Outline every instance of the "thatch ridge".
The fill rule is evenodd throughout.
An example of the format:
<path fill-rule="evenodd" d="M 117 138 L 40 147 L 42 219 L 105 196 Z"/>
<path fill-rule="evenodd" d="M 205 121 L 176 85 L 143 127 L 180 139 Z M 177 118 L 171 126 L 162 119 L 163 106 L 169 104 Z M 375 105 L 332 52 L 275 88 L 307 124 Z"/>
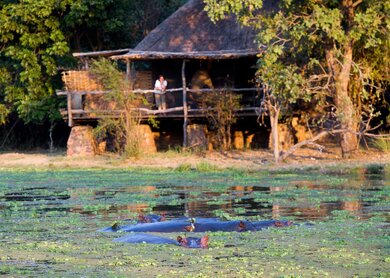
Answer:
<path fill-rule="evenodd" d="M 258 50 L 247 49 L 243 50 L 219 51 L 188 52 L 177 52 L 145 51 L 138 51 L 132 50 L 125 54 L 112 56 L 109 58 L 116 60 L 128 59 L 129 60 L 141 60 L 146 59 L 150 60 L 157 59 L 196 59 L 200 60 L 215 59 L 234 59 L 244 57 L 251 57 L 256 56 L 259 52 Z"/>
<path fill-rule="evenodd" d="M 84 52 L 76 52 L 72 54 L 73 56 L 78 58 L 91 57 L 107 57 L 115 55 L 123 54 L 131 50 L 132 49 L 127 48 L 125 49 L 107 50 L 100 51 Z"/>

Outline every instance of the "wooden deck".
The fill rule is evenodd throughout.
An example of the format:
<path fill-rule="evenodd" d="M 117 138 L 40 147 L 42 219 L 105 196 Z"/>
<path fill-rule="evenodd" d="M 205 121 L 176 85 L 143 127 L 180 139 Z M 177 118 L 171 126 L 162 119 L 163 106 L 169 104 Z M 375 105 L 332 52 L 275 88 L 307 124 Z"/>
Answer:
<path fill-rule="evenodd" d="M 78 91 L 58 91 L 57 96 L 67 96 L 67 109 L 62 110 L 61 113 L 64 119 L 68 121 L 69 126 L 73 126 L 74 122 L 83 121 L 81 122 L 91 121 L 95 121 L 103 117 L 116 117 L 121 114 L 122 111 L 118 110 L 92 110 L 85 107 L 84 103 L 81 104 L 82 109 L 72 107 L 72 96 L 78 95 L 79 99 L 82 100 L 84 95 L 102 95 L 108 93 L 104 91 L 92 91 L 88 92 Z M 223 88 L 221 89 L 200 89 L 194 90 L 190 89 L 186 89 L 186 93 L 199 93 L 206 94 L 218 92 L 232 92 L 240 94 L 245 97 L 246 100 L 242 103 L 242 107 L 235 110 L 236 116 L 239 117 L 258 117 L 261 111 L 258 104 L 260 95 L 259 88 Z M 146 120 L 151 116 L 162 119 L 164 118 L 179 119 L 189 118 L 198 119 L 206 118 L 209 113 L 213 108 L 204 109 L 198 108 L 191 108 L 191 106 L 187 104 L 187 109 L 185 109 L 184 100 L 182 105 L 168 108 L 164 110 L 160 110 L 141 107 L 133 109 L 140 112 L 140 117 Z M 153 94 L 154 90 L 142 90 L 138 89 L 129 91 L 128 93 L 143 94 Z M 166 90 L 166 94 L 173 93 L 179 93 L 184 90 L 181 88 L 175 88 Z M 149 103 L 151 107 L 155 103 Z"/>

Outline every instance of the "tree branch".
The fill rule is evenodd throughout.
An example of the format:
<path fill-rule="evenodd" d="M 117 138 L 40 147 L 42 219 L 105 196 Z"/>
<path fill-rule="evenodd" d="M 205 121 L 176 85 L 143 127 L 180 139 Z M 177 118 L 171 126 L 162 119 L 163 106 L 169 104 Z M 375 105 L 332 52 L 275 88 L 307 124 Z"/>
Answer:
<path fill-rule="evenodd" d="M 360 4 L 364 1 L 363 0 L 359 0 L 357 1 L 351 5 L 353 6 L 351 7 L 355 8 Z"/>
<path fill-rule="evenodd" d="M 378 134 L 366 133 L 363 135 L 374 138 L 379 138 L 385 140 L 390 140 L 390 134 Z"/>
<path fill-rule="evenodd" d="M 281 161 L 282 160 L 285 160 L 288 156 L 292 155 L 295 151 L 302 147 L 306 145 L 314 145 L 318 147 L 321 150 L 321 152 L 324 147 L 321 145 L 315 143 L 313 142 L 317 141 L 325 136 L 329 134 L 336 134 L 345 132 L 348 130 L 342 129 L 337 129 L 339 130 L 323 131 L 321 132 L 311 139 L 305 140 L 294 145 L 288 150 L 280 156 Z"/>

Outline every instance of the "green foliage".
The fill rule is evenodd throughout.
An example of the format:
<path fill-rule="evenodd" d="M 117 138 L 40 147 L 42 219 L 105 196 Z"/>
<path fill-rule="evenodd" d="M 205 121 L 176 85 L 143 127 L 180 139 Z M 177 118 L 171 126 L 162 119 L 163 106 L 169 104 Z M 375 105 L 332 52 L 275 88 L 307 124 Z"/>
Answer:
<path fill-rule="evenodd" d="M 0 104 L 0 125 L 4 124 L 6 121 L 8 115 L 10 111 L 9 110 L 6 105 L 2 104 Z"/>
<path fill-rule="evenodd" d="M 302 89 L 304 85 L 304 79 L 302 75 L 298 73 L 299 69 L 294 65 L 284 65 L 279 62 L 270 62 L 269 57 L 264 57 L 265 59 L 260 62 L 259 65 L 258 74 L 259 82 L 262 82 L 262 80 L 267 80 L 267 84 L 272 92 L 273 97 L 277 98 L 278 105 L 283 109 L 284 114 L 286 114 L 288 110 L 290 104 L 294 104 L 299 100 L 310 101 L 311 97 L 311 94 L 306 92 Z"/>
<path fill-rule="evenodd" d="M 225 18 L 226 15 L 232 13 L 239 14 L 243 16 L 252 16 L 251 9 L 260 9 L 263 5 L 263 1 L 255 0 L 240 1 L 234 0 L 222 0 L 218 1 L 214 0 L 205 0 L 206 5 L 205 9 L 208 13 L 211 19 L 215 22 L 221 19 Z"/>
<path fill-rule="evenodd" d="M 72 1 L 66 0 L 61 1 L 51 0 L 43 1 L 27 0 L 25 1 L 9 1 L 1 5 L 0 14 L 0 101 L 1 105 L 0 112 L 0 123 L 4 123 L 7 113 L 15 109 L 20 117 L 27 122 L 41 122 L 45 119 L 54 120 L 60 118 L 58 111 L 58 102 L 54 97 L 53 79 L 57 72 L 58 58 L 68 53 L 69 49 L 61 27 L 59 14 L 64 13 Z"/>

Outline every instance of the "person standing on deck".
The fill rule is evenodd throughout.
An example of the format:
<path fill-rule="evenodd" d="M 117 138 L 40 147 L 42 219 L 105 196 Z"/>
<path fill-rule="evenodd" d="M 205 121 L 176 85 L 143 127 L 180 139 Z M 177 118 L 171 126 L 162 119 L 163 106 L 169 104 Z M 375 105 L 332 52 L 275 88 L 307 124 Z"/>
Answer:
<path fill-rule="evenodd" d="M 164 78 L 163 75 L 159 75 L 159 78 L 156 80 L 154 88 L 155 92 L 155 99 L 158 110 L 165 110 L 166 108 L 165 93 L 167 86 L 167 82 Z"/>

